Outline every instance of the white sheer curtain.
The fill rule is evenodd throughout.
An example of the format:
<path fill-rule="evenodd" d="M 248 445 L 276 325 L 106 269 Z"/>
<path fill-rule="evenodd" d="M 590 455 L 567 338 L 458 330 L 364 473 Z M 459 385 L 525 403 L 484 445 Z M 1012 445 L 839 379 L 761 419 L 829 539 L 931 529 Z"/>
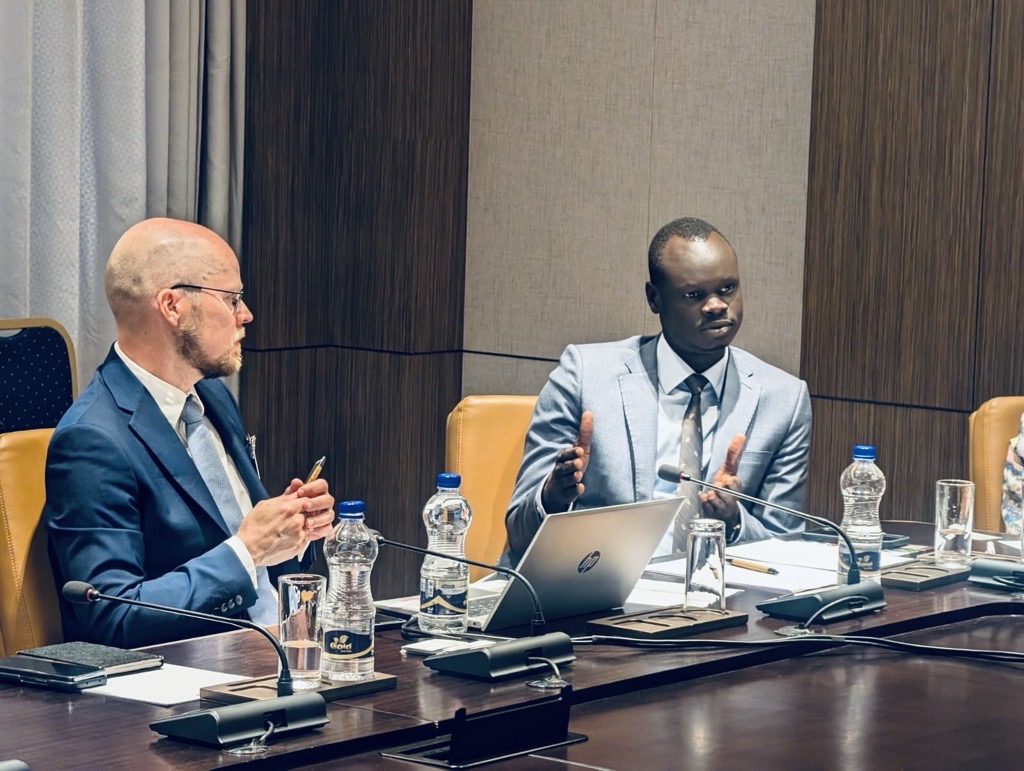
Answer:
<path fill-rule="evenodd" d="M 0 317 L 51 316 L 65 325 L 75 343 L 81 383 L 86 383 L 114 339 L 114 325 L 103 294 L 102 270 L 113 243 L 126 228 L 145 217 L 165 215 L 203 222 L 240 247 L 245 38 L 245 0 L 0 0 Z"/>

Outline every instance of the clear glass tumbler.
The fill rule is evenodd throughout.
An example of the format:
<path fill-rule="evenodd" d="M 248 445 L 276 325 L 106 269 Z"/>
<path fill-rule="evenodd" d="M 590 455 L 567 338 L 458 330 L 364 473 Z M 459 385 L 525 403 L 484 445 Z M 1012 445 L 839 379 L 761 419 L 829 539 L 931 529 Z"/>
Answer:
<path fill-rule="evenodd" d="M 939 480 L 936 484 L 935 523 L 935 560 L 937 565 L 945 567 L 960 567 L 969 565 L 974 516 L 975 484 L 970 480 Z"/>
<path fill-rule="evenodd" d="M 695 519 L 690 524 L 687 541 L 686 587 L 684 604 L 686 609 L 710 609 L 725 610 L 725 541 L 724 522 L 714 519 Z"/>
<path fill-rule="evenodd" d="M 326 597 L 326 580 L 323 576 L 311 574 L 292 574 L 279 577 L 279 638 L 285 650 L 295 690 L 310 689 L 319 686 L 323 640 L 321 620 L 321 606 Z"/>

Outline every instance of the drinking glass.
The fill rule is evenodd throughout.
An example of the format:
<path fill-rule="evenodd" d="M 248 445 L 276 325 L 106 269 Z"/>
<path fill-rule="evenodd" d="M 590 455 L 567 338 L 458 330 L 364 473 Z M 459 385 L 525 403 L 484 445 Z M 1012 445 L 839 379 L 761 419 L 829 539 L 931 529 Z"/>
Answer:
<path fill-rule="evenodd" d="M 684 605 L 686 609 L 708 609 L 725 610 L 725 582 L 724 577 L 725 545 L 724 522 L 713 519 L 694 519 L 690 524 L 687 539 L 686 585 Z"/>
<path fill-rule="evenodd" d="M 944 567 L 962 567 L 970 564 L 970 556 L 974 514 L 975 484 L 969 480 L 939 480 L 936 484 L 935 525 L 935 560 L 937 565 Z"/>
<path fill-rule="evenodd" d="M 323 637 L 321 622 L 321 606 L 326 596 L 326 579 L 322 576 L 310 574 L 292 574 L 279 577 L 279 638 L 286 653 L 295 690 L 312 689 L 319 686 Z"/>

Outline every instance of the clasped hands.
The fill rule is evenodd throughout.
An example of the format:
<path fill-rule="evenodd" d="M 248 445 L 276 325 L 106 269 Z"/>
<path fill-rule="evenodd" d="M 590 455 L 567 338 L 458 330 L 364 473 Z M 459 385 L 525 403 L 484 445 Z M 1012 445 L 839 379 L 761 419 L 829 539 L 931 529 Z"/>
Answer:
<path fill-rule="evenodd" d="M 334 498 L 329 492 L 327 480 L 318 479 L 307 484 L 295 477 L 289 484 L 282 495 L 261 501 L 244 517 L 237 534 L 249 551 L 256 566 L 270 566 L 278 564 L 301 554 L 307 543 L 323 538 L 330 534 L 334 520 Z"/>
<path fill-rule="evenodd" d="M 589 462 L 594 426 L 593 412 L 586 411 L 582 414 L 576 442 L 572 446 L 564 448 L 557 454 L 554 467 L 542 486 L 541 500 L 546 513 L 564 512 L 584 492 L 585 486 L 582 480 Z M 699 496 L 703 516 L 724 521 L 728 530 L 739 521 L 740 514 L 737 499 L 733 496 L 714 490 L 703 490 Z M 742 481 L 737 475 L 739 459 L 747 438 L 742 434 L 735 434 L 727 449 L 725 460 L 712 479 L 713 484 L 742 493 Z"/>

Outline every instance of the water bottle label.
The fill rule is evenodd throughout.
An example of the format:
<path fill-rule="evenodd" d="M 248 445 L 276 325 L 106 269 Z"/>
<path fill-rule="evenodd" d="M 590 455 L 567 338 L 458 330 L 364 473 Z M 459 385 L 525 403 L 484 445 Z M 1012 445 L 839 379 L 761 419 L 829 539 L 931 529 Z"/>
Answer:
<path fill-rule="evenodd" d="M 467 613 L 467 588 L 465 583 L 439 582 L 433 579 L 426 578 L 421 580 L 420 607 L 420 612 L 427 615 L 441 617 L 463 615 Z"/>
<path fill-rule="evenodd" d="M 880 550 L 870 550 L 858 548 L 857 553 L 857 560 L 858 568 L 861 572 L 872 573 L 876 573 L 881 570 L 880 559 Z M 840 557 L 841 569 L 843 573 L 849 572 L 850 562 L 849 550 L 845 548 L 840 548 Z"/>
<path fill-rule="evenodd" d="M 324 650 L 326 654 L 336 659 L 348 660 L 365 658 L 373 656 L 374 648 L 374 638 L 372 634 L 366 635 L 343 630 L 324 632 Z"/>

